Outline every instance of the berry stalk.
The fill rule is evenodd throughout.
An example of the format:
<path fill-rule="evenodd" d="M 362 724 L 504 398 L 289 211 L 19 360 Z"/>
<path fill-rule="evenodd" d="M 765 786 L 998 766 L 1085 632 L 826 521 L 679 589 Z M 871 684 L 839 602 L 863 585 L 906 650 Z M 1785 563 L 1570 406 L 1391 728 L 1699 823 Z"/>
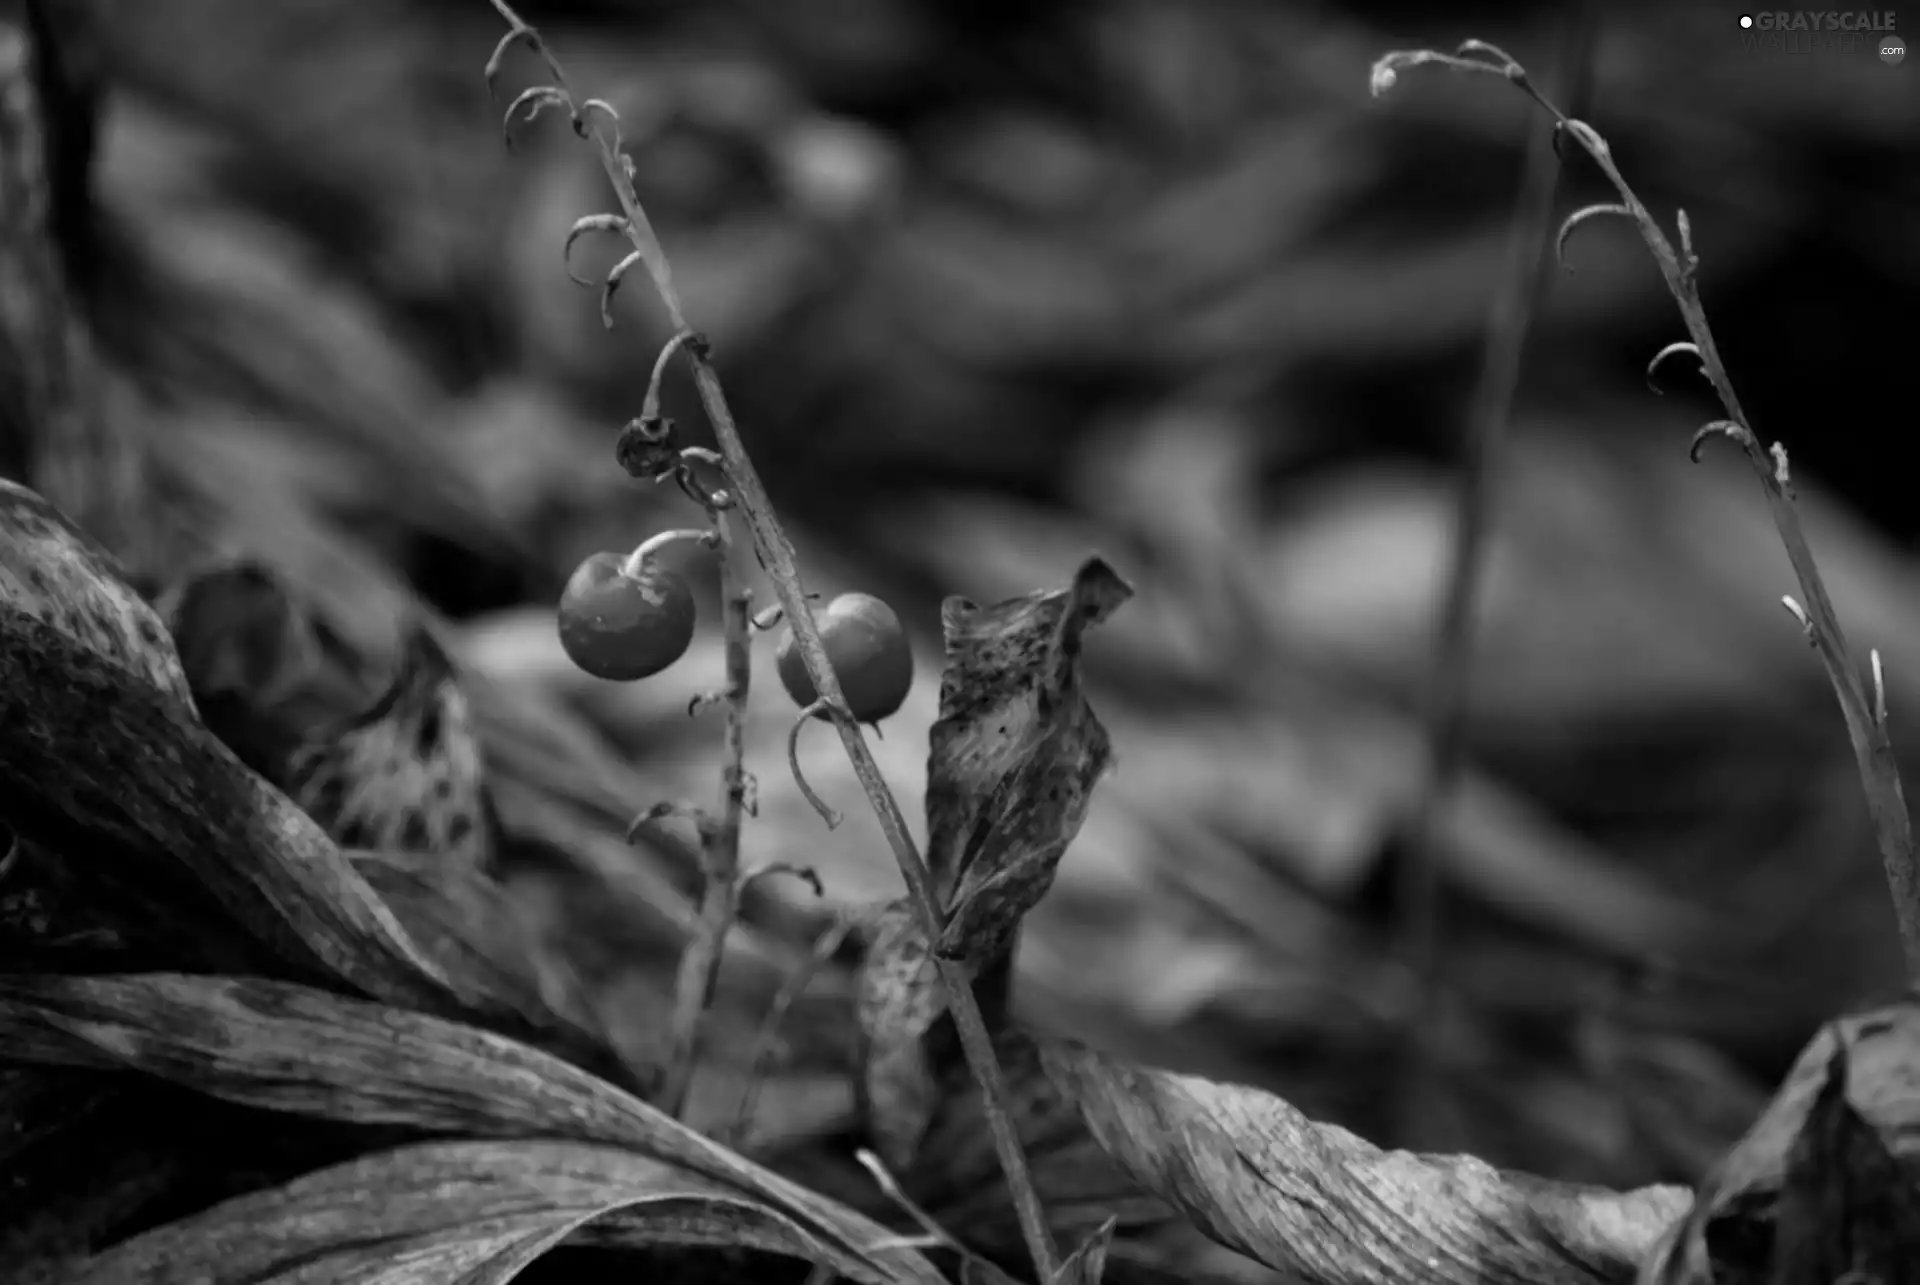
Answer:
<path fill-rule="evenodd" d="M 797 566 L 795 552 L 748 455 L 705 344 L 683 343 L 704 410 L 713 428 L 732 495 L 744 516 L 760 562 L 771 580 L 815 688 L 827 706 L 850 761 L 900 868 L 919 922 L 930 942 L 944 937 L 944 916 L 932 877 L 841 689 Z M 621 216 L 592 216 L 590 226 L 622 232 L 634 251 L 615 271 L 637 262 L 646 267 L 678 336 L 690 332 L 667 263 L 634 188 L 631 164 L 601 121 L 618 121 L 611 107 L 599 100 L 575 103 L 560 66 L 535 29 L 525 23 L 505 0 L 491 0 L 509 28 L 486 67 L 491 88 L 506 52 L 516 43 L 525 44 L 542 59 L 554 83 L 524 92 L 516 102 L 531 112 L 551 103 L 566 107 L 576 133 L 592 143 L 621 208 Z M 982 1091 L 984 1111 L 1039 1281 L 1044 1285 L 1057 1277 L 1060 1259 L 1007 1105 L 1010 1095 L 983 1016 L 964 967 L 934 955 L 966 1059 Z"/>
<path fill-rule="evenodd" d="M 711 512 L 719 542 L 719 579 L 724 618 L 725 687 L 722 693 L 726 714 L 718 816 L 700 825 L 703 890 L 698 924 L 679 962 L 665 1076 L 657 1105 L 677 1117 L 682 1117 L 700 1051 L 702 1029 L 716 990 L 726 939 L 735 922 L 741 885 L 739 850 L 742 821 L 747 808 L 748 778 L 744 768 L 745 730 L 751 675 L 751 590 L 743 583 L 735 565 L 736 541 L 727 512 L 716 505 Z"/>

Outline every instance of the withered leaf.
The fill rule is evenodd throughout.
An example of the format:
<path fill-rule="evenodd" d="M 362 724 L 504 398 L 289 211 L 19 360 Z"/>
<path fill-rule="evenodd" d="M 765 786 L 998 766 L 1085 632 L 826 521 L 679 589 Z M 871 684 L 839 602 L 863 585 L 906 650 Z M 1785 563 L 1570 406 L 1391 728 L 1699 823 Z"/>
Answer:
<path fill-rule="evenodd" d="M 195 707 L 178 655 L 160 617 L 128 582 L 118 561 L 39 494 L 14 482 L 0 479 L 0 599 L 103 659 L 130 672 L 189 712 Z"/>
<path fill-rule="evenodd" d="M 913 1169 L 920 1144 L 940 1104 L 940 1079 L 927 1045 L 927 1037 L 946 1010 L 946 998 L 925 933 L 911 904 L 903 898 L 877 908 L 867 925 L 868 944 L 858 980 L 857 1011 L 859 1046 L 856 1056 L 855 1099 L 867 1126 L 871 1145 L 892 1172 L 904 1175 Z"/>
<path fill-rule="evenodd" d="M 241 1196 L 36 1278 L 36 1285 L 72 1285 L 137 1280 L 163 1285 L 215 1285 L 326 1280 L 415 1285 L 502 1285 L 583 1225 L 617 1215 L 624 1243 L 725 1243 L 775 1252 L 820 1263 L 857 1280 L 889 1281 L 876 1267 L 809 1232 L 801 1223 L 745 1192 L 680 1166 L 610 1146 L 547 1140 L 429 1142 L 377 1153 L 304 1176 L 280 1187 Z"/>
<path fill-rule="evenodd" d="M 1882 1135 L 1856 1112 L 1848 1099 L 1849 1059 L 1845 1045 L 1840 1043 L 1829 1060 L 1825 1080 L 1789 1154 L 1777 1215 L 1773 1272 L 1773 1285 L 1794 1285 L 1802 1281 L 1837 1281 L 1850 1276 L 1898 1285 L 1920 1283 L 1920 1157 L 1895 1158 Z"/>
<path fill-rule="evenodd" d="M 342 980 L 373 995 L 445 1009 L 446 988 L 385 907 L 308 818 L 246 767 L 195 717 L 173 646 L 160 622 L 100 558 L 68 556 L 77 546 L 49 525 L 45 535 L 4 542 L 9 586 L 71 582 L 72 602 L 126 606 L 97 627 L 77 625 L 65 598 L 0 593 L 0 821 L 41 848 L 80 863 L 97 896 L 121 907 L 174 916 L 277 955 L 277 971 Z"/>
<path fill-rule="evenodd" d="M 1811 1039 L 1766 1110 L 1703 1183 L 1689 1214 L 1644 1265 L 1641 1280 L 1666 1285 L 1769 1285 L 1792 1279 L 1836 1280 L 1850 1267 L 1893 1261 L 1899 1268 L 1879 1279 L 1909 1282 L 1920 1258 L 1916 1253 L 1915 1138 L 1920 1118 L 1920 1082 L 1912 1072 L 1920 1057 L 1920 1002 L 1910 1001 L 1833 1020 Z M 1847 1256 L 1836 1274 L 1810 1276 L 1802 1268 L 1835 1260 Z"/>
<path fill-rule="evenodd" d="M 1280 1271 L 1328 1285 L 1417 1281 L 1434 1285 L 1507 1285 L 1627 1279 L 1649 1247 L 1686 1208 L 1688 1194 L 1680 1188 L 1652 1187 L 1621 1193 L 1503 1172 L 1476 1158 L 1383 1151 L 1339 1127 L 1314 1123 L 1278 1097 L 1256 1089 L 1127 1064 L 1072 1042 L 1046 1042 L 1040 1050 L 1048 1074 L 1079 1110 L 1095 1138 L 1124 1171 L 1186 1213 L 1207 1235 Z"/>
<path fill-rule="evenodd" d="M 1080 687 L 1078 664 L 1085 629 L 1102 621 L 1132 596 L 1132 589 L 1103 559 L 1086 559 L 1067 588 L 1036 592 L 983 608 L 960 598 L 947 599 L 942 612 L 947 658 L 941 686 L 940 717 L 931 730 L 927 796 L 929 863 L 949 920 L 938 946 L 941 955 L 979 969 L 1007 952 L 1021 921 L 1050 888 L 1059 862 L 1084 820 L 1093 786 L 1112 760 L 1110 740 Z"/>
<path fill-rule="evenodd" d="M 658 1160 L 727 1186 L 799 1225 L 844 1272 L 933 1285 L 941 1279 L 924 1257 L 901 1247 L 885 1228 L 727 1150 L 649 1105 L 563 1060 L 489 1031 L 307 987 L 255 979 L 147 974 L 137 976 L 0 978 L 0 1043 L 12 1060 L 33 1064 L 141 1071 L 241 1105 L 367 1125 L 390 1125 L 475 1138 L 540 1139 L 616 1147 Z"/>
<path fill-rule="evenodd" d="M 372 706 L 336 728 L 319 731 L 295 752 L 289 769 L 288 794 L 343 846 L 428 853 L 475 867 L 487 865 L 493 851 L 495 824 L 484 778 L 483 760 L 468 701 L 451 660 L 425 624 L 414 624 L 403 643 L 399 665 L 386 690 Z"/>

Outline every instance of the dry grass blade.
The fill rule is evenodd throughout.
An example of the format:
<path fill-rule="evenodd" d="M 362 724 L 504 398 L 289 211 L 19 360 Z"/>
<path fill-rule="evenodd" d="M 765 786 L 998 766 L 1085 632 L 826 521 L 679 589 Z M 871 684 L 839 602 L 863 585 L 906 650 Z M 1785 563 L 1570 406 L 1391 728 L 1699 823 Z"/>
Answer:
<path fill-rule="evenodd" d="M 1107 1258 L 1118 1222 L 1111 1218 L 1066 1257 L 1052 1285 L 1100 1285 L 1103 1278 Z"/>
<path fill-rule="evenodd" d="M 1502 1172 L 1475 1158 L 1382 1151 L 1342 1128 L 1313 1123 L 1286 1102 L 1263 1091 L 1128 1064 L 1067 1041 L 1042 1045 L 1042 1061 L 1058 1089 L 1076 1104 L 1098 1142 L 1128 1174 L 1178 1207 L 1212 1237 L 1277 1269 L 1326 1284 L 1537 1285 L 1623 1279 L 1686 1207 L 1688 1194 L 1681 1188 L 1653 1187 L 1620 1193 Z"/>
<path fill-rule="evenodd" d="M 361 1124 L 398 1125 L 471 1137 L 560 1139 L 628 1148 L 731 1186 L 806 1226 L 839 1254 L 866 1262 L 894 1279 L 934 1282 L 940 1278 L 918 1254 L 886 1247 L 887 1230 L 736 1155 L 639 1100 L 551 1055 L 486 1031 L 298 986 L 263 981 L 153 974 L 130 977 L 9 979 L 0 982 L 0 1046 L 9 1060 L 55 1065 L 141 1070 L 243 1105 Z"/>
<path fill-rule="evenodd" d="M 133 1280 L 159 1285 L 222 1285 L 323 1280 L 387 1285 L 502 1285 L 582 1225 L 619 1211 L 624 1242 L 725 1243 L 816 1261 L 859 1281 L 888 1282 L 875 1267 L 813 1236 L 800 1223 L 723 1183 L 621 1148 L 544 1140 L 434 1142 L 372 1154 L 218 1206 L 138 1236 L 63 1270 L 33 1276 L 34 1285 L 78 1285 Z"/>

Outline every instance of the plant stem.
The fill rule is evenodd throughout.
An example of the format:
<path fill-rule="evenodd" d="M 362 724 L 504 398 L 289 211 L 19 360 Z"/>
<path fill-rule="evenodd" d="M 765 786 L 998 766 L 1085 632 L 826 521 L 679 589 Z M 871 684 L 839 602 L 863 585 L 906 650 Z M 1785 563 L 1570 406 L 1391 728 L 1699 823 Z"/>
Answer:
<path fill-rule="evenodd" d="M 931 875 L 857 722 L 847 707 L 797 567 L 794 550 L 747 453 L 704 342 L 685 346 L 705 413 L 713 429 L 735 502 L 743 513 L 760 559 L 795 637 L 816 693 L 830 704 L 833 723 L 900 868 L 921 925 L 930 943 L 940 940 L 944 926 Z M 1057 1273 L 1060 1260 L 1007 1105 L 1009 1096 L 989 1032 L 963 967 L 934 955 L 967 1061 L 983 1093 L 984 1112 L 1041 1285 L 1049 1285 Z M 624 234 L 647 264 L 676 333 L 690 329 L 667 272 L 665 257 L 637 196 L 626 163 L 594 114 L 574 104 L 576 128 L 593 143 L 625 218 Z M 567 89 L 562 68 L 537 33 L 503 0 L 491 2 L 510 28 L 510 36 L 525 40 L 545 62 L 558 88 Z"/>
<path fill-rule="evenodd" d="M 725 722 L 719 815 L 700 827 L 703 891 L 696 933 L 680 956 L 665 1078 L 657 1105 L 677 1118 L 683 1114 L 700 1050 L 702 1027 L 716 990 L 726 941 L 736 919 L 739 890 L 739 842 L 747 788 L 744 766 L 745 730 L 751 677 L 750 590 L 741 582 L 735 566 L 736 544 L 728 512 L 716 509 L 714 530 L 720 538 L 719 579 L 724 618 Z"/>
<path fill-rule="evenodd" d="M 1491 474 L 1511 421 L 1530 321 L 1543 288 L 1553 232 L 1553 210 L 1562 168 L 1551 150 L 1530 145 L 1515 208 L 1502 280 L 1496 293 L 1459 463 L 1448 571 L 1424 699 L 1426 757 L 1408 828 L 1400 926 L 1405 963 L 1418 989 L 1417 1006 L 1408 1029 L 1411 1056 L 1405 1064 L 1416 1088 L 1427 1072 L 1428 1041 L 1438 995 L 1441 920 L 1435 832 L 1459 776 L 1465 754 L 1465 709 L 1470 685 L 1474 637 L 1473 616 L 1485 562 L 1484 553 L 1492 513 Z M 1561 57 L 1560 82 L 1573 85 L 1572 101 L 1584 99 L 1595 22 L 1592 3 L 1583 3 L 1569 24 Z M 1418 1091 L 1407 1094 L 1408 1122 L 1425 1113 Z"/>
<path fill-rule="evenodd" d="M 1698 290 L 1698 265 L 1686 212 L 1678 212 L 1679 251 L 1615 165 L 1609 144 L 1589 125 L 1566 114 L 1536 88 L 1519 62 L 1494 45 L 1469 40 L 1453 55 L 1431 50 L 1394 51 L 1375 61 L 1371 78 L 1375 95 L 1393 88 L 1400 68 L 1434 64 L 1469 73 L 1501 75 L 1554 118 L 1561 137 L 1570 137 L 1591 157 L 1620 197 L 1619 206 L 1591 207 L 1568 217 L 1559 239 L 1593 213 L 1621 214 L 1633 220 L 1680 312 L 1694 351 L 1728 418 L 1708 425 L 1695 436 L 1694 456 L 1704 438 L 1719 432 L 1738 443 L 1761 483 L 1776 528 L 1800 586 L 1803 604 L 1787 600 L 1820 658 L 1843 715 L 1875 831 L 1903 945 L 1909 983 L 1920 983 L 1920 863 L 1888 727 L 1876 652 L 1874 690 L 1870 697 L 1813 556 L 1794 504 L 1786 451 L 1779 443 L 1764 448 L 1752 430 L 1722 360 Z"/>
<path fill-rule="evenodd" d="M 634 549 L 622 563 L 622 572 L 629 576 L 637 576 L 645 563 L 662 549 L 676 542 L 687 541 L 697 542 L 705 547 L 724 547 L 722 540 L 716 538 L 715 530 L 697 529 L 675 529 L 650 536 Z"/>
<path fill-rule="evenodd" d="M 1690 226 L 1683 211 L 1677 216 L 1683 244 L 1678 252 L 1615 165 L 1608 143 L 1589 127 L 1566 116 L 1523 79 L 1519 83 L 1591 156 L 1620 195 L 1658 266 L 1699 355 L 1702 367 L 1731 423 L 1720 429 L 1739 444 L 1761 483 L 1775 525 L 1801 588 L 1806 632 L 1823 665 L 1840 706 L 1875 830 L 1903 947 L 1908 981 L 1920 981 L 1920 865 L 1880 693 L 1870 698 L 1813 555 L 1794 503 L 1785 449 L 1776 444 L 1770 452 L 1753 433 L 1721 357 L 1700 296 Z"/>
<path fill-rule="evenodd" d="M 792 545 L 780 526 L 735 425 L 716 372 L 704 354 L 691 353 L 696 383 L 760 555 L 797 641 L 816 692 L 831 705 L 832 720 L 902 872 L 928 942 L 939 941 L 945 927 L 929 871 L 860 728 L 846 705 L 800 577 Z M 988 1029 L 963 966 L 935 955 L 963 1050 L 981 1090 L 990 1130 L 1040 1282 L 1052 1282 L 1060 1259 L 1007 1106 L 1009 1096 Z"/>

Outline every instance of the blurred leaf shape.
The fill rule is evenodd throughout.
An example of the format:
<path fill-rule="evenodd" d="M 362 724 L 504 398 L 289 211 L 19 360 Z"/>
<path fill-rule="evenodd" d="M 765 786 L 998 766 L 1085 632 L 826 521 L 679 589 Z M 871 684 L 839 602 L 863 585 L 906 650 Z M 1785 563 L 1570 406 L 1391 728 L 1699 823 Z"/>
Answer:
<path fill-rule="evenodd" d="M 866 1280 L 938 1282 L 942 1279 L 921 1255 L 894 1246 L 886 1229 L 728 1151 L 647 1104 L 558 1058 L 484 1030 L 305 987 L 256 979 L 149 974 L 98 978 L 20 977 L 0 980 L 0 1035 L 11 1059 L 45 1065 L 140 1070 L 241 1105 L 366 1125 L 394 1125 L 473 1138 L 537 1140 L 624 1149 L 715 1184 L 801 1228 L 815 1243 L 808 1256 Z M 518 1238 L 553 1232 L 551 1226 L 522 1227 Z M 619 1200 L 613 1196 L 593 1208 L 595 1214 Z"/>
<path fill-rule="evenodd" d="M 1651 1187 L 1625 1192 L 1563 1184 L 1499 1170 L 1476 1158 L 1383 1151 L 1340 1127 L 1314 1123 L 1277 1096 L 1254 1089 L 1125 1063 L 1069 1041 L 1042 1044 L 1042 1061 L 1058 1089 L 1077 1105 L 1092 1134 L 1125 1172 L 1175 1205 L 1212 1237 L 1278 1270 L 1314 1280 L 1505 1283 L 1622 1278 L 1686 1206 L 1682 1188 Z"/>
<path fill-rule="evenodd" d="M 203 722 L 249 767 L 276 785 L 285 787 L 292 757 L 311 729 L 352 709 L 360 699 L 350 683 L 328 682 L 320 623 L 277 569 L 258 559 L 242 559 L 194 570 L 162 595 L 160 601 Z"/>
<path fill-rule="evenodd" d="M 1051 887 L 1059 861 L 1083 822 L 1094 784 L 1113 759 L 1109 735 L 1088 704 L 1080 683 L 1078 664 L 1085 629 L 1102 622 L 1133 595 L 1132 589 L 1107 562 L 1097 557 L 1085 560 L 1066 589 L 1039 591 L 983 608 L 961 598 L 948 598 L 941 610 L 948 657 L 941 688 L 941 716 L 931 731 L 927 799 L 929 864 L 949 915 L 938 949 L 944 957 L 965 961 L 976 970 L 998 959 L 1009 949 L 1020 922 Z"/>
<path fill-rule="evenodd" d="M 945 992 L 931 955 L 928 940 L 912 905 L 903 897 L 877 908 L 868 924 L 868 942 L 857 982 L 856 1101 L 875 1151 L 896 1175 L 912 1172 L 922 1140 L 941 1103 L 941 1080 L 924 1042 L 947 1007 Z"/>
<path fill-rule="evenodd" d="M 530 934 L 525 913 L 516 903 L 512 888 L 473 866 L 443 860 L 432 854 L 365 852 L 353 854 L 353 864 L 389 906 L 410 936 L 444 973 L 455 992 L 477 1011 L 503 1006 L 533 1030 L 550 1036 L 573 1061 L 592 1067 L 610 1051 L 619 1051 L 601 1028 L 587 987 L 570 957 Z M 622 1067 L 638 1083 L 646 1083 L 645 1067 Z"/>

